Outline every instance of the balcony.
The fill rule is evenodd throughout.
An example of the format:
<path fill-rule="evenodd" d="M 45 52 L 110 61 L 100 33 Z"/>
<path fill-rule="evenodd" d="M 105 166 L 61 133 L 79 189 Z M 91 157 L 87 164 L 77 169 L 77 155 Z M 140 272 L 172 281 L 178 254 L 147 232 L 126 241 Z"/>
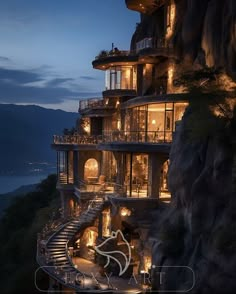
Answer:
<path fill-rule="evenodd" d="M 97 198 L 98 196 L 103 198 L 106 199 L 107 197 L 112 195 L 118 197 L 125 197 L 126 195 L 126 187 L 117 184 L 113 182 L 95 183 L 86 183 L 80 182 L 78 187 L 75 187 L 75 191 L 74 192 L 77 197 L 81 200 L 92 200 Z"/>
<path fill-rule="evenodd" d="M 167 57 L 177 58 L 177 55 L 176 55 L 172 44 L 168 43 L 168 42 L 165 38 L 161 37 L 159 38 L 145 38 L 136 43 L 136 51 L 140 58 L 145 56 L 154 57 L 156 56 Z"/>
<path fill-rule="evenodd" d="M 98 144 L 97 148 L 98 150 L 126 152 L 157 152 L 165 154 L 168 154 L 170 150 L 170 146 L 172 141 L 173 132 L 169 131 L 159 131 L 155 132 L 149 131 L 144 132 L 138 131 L 114 131 L 112 132 L 107 132 L 103 134 L 101 142 Z"/>
<path fill-rule="evenodd" d="M 78 150 L 84 149 L 87 150 L 95 150 L 98 143 L 101 141 L 102 137 L 101 135 L 99 136 L 78 135 L 54 135 L 53 138 L 53 142 L 52 146 L 55 150 L 59 151 Z"/>
<path fill-rule="evenodd" d="M 109 99 L 111 100 L 100 98 L 89 98 L 91 99 L 81 100 L 79 102 L 79 108 L 78 110 L 80 114 L 85 115 L 90 117 L 95 116 L 100 116 L 100 117 L 112 115 L 113 112 L 116 107 L 116 101 Z"/>
<path fill-rule="evenodd" d="M 154 143 L 171 143 L 172 141 L 172 132 L 170 131 L 114 131 L 112 132 L 105 132 L 102 137 L 102 143 L 120 142 L 123 143 L 149 143 L 153 144 Z"/>
<path fill-rule="evenodd" d="M 151 14 L 152 13 L 157 9 L 162 6 L 168 1 L 164 0 L 126 0 L 126 5 L 128 9 L 137 11 L 141 13 L 147 14 Z"/>
<path fill-rule="evenodd" d="M 93 67 L 97 69 L 105 70 L 114 65 L 115 64 L 124 65 L 128 63 L 132 65 L 133 64 L 135 64 L 138 60 L 138 56 L 137 56 L 135 51 L 120 50 L 116 48 L 110 51 L 104 51 L 106 50 L 101 51 L 99 55 L 95 57 L 95 59 L 92 63 Z"/>

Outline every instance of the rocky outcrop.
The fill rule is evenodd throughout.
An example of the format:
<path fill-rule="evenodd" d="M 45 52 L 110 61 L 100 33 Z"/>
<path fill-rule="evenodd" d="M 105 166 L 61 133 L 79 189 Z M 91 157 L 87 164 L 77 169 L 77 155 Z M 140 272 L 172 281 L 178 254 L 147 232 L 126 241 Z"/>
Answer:
<path fill-rule="evenodd" d="M 236 199 L 232 189 L 232 176 L 233 150 L 230 138 L 226 138 L 224 133 L 218 133 L 200 140 L 189 138 L 189 118 L 194 114 L 188 109 L 175 137 L 170 154 L 169 185 L 173 200 L 169 210 L 155 225 L 152 231 L 152 235 L 156 240 L 153 250 L 153 264 L 159 266 L 158 271 L 165 272 L 165 281 L 160 284 L 157 272 L 153 271 L 153 289 L 186 291 L 192 288 L 189 293 L 235 293 L 236 287 Z"/>
<path fill-rule="evenodd" d="M 184 60 L 187 64 L 198 62 L 204 65 L 219 67 L 223 67 L 232 77 L 236 78 L 236 1 L 234 0 L 175 0 L 176 8 L 176 12 L 174 30 L 172 41 L 175 50 L 180 60 Z M 131 49 L 135 49 L 136 42 L 146 37 L 151 37 L 162 38 L 165 34 L 165 30 L 163 26 L 163 12 L 159 9 L 151 15 L 141 15 L 141 20 L 132 39 L 131 45 Z"/>

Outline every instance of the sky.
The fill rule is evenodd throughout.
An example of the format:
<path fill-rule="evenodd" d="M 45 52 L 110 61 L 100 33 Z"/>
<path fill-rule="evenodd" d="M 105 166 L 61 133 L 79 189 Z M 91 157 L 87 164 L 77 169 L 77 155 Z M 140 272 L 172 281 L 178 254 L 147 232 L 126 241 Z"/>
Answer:
<path fill-rule="evenodd" d="M 32 0 L 0 0 L 0 35 L 1 39 L 0 52 L 0 103 L 33 104 L 48 108 L 77 112 L 79 99 L 96 97 L 100 97 L 105 85 L 104 72 L 92 68 L 92 62 L 101 50 L 111 50 L 112 44 L 122 50 L 129 50 L 131 37 L 139 20 L 139 14 L 126 8 L 125 0 L 42 0 L 38 1 Z"/>

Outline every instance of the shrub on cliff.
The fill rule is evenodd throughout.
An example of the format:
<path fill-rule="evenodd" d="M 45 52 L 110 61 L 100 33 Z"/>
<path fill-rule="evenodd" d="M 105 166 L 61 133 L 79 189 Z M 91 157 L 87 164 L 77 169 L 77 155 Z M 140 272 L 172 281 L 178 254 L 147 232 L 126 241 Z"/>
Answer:
<path fill-rule="evenodd" d="M 59 198 L 56 189 L 56 175 L 51 175 L 39 184 L 35 192 L 31 192 L 24 196 L 15 199 L 11 206 L 6 210 L 5 214 L 0 223 L 0 240 L 1 244 L 0 251 L 0 255 L 1 263 L 0 272 L 1 292 L 5 294 L 10 293 L 38 293 L 34 284 L 34 274 L 38 266 L 36 262 L 37 233 L 41 231 L 44 226 L 51 218 L 53 213 L 59 206 L 58 200 Z M 42 283 L 48 282 L 42 275 Z"/>

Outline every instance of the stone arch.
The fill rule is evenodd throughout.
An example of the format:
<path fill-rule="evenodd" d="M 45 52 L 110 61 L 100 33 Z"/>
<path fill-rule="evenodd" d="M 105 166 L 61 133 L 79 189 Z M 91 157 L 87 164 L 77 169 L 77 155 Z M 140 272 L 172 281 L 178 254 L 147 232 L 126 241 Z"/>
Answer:
<path fill-rule="evenodd" d="M 79 179 L 84 180 L 85 180 L 85 173 L 84 175 L 85 170 L 85 166 L 86 162 L 90 159 L 93 159 L 97 161 L 98 165 L 98 177 L 101 173 L 102 158 L 102 154 L 101 151 L 83 151 L 79 152 L 79 160 L 78 162 L 79 166 L 78 170 L 79 174 Z"/>

